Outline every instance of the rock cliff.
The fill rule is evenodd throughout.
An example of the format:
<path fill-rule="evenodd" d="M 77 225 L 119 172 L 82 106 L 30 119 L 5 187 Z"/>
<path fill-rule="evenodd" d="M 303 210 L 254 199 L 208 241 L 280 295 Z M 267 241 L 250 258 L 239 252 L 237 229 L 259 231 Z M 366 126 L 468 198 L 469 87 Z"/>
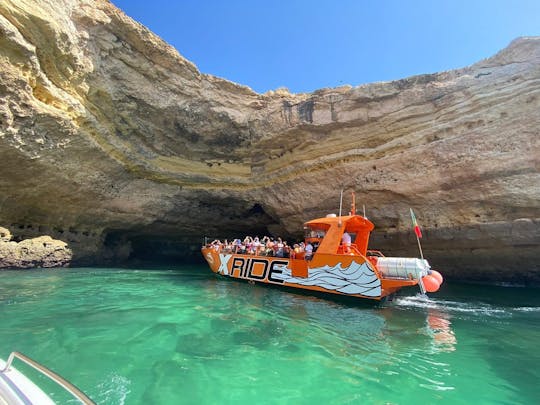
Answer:
<path fill-rule="evenodd" d="M 434 266 L 450 277 L 481 280 L 540 281 L 540 134 L 540 37 L 517 39 L 495 56 L 462 69 L 361 86 L 318 90 L 309 94 L 289 94 L 285 89 L 258 95 L 247 87 L 202 73 L 166 43 L 105 0 L 58 0 L 51 2 L 4 0 L 0 5 L 0 222 L 21 238 L 47 234 L 70 243 L 76 263 L 106 262 L 159 255 L 177 259 L 196 253 L 203 236 L 220 237 L 270 233 L 291 238 L 301 236 L 303 221 L 338 210 L 339 189 L 356 192 L 357 204 L 366 206 L 367 214 L 376 226 L 371 245 L 393 254 L 415 254 L 416 245 L 407 210 L 413 206 L 424 232 L 424 250 Z"/>

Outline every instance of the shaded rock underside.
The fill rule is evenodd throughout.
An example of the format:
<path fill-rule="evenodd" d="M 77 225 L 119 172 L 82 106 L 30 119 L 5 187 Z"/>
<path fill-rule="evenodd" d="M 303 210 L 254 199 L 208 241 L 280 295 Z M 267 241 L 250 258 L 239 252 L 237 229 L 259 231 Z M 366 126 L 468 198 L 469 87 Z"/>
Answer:
<path fill-rule="evenodd" d="M 130 259 L 183 259 L 196 256 L 204 236 L 224 238 L 271 234 L 292 240 L 302 237 L 302 222 L 338 210 L 340 189 L 356 192 L 358 205 L 366 205 L 367 215 L 377 225 L 370 245 L 393 255 L 417 254 L 407 209 L 414 207 L 424 232 L 424 252 L 434 266 L 453 279 L 540 281 L 540 178 L 539 174 L 540 38 L 520 38 L 493 57 L 466 68 L 383 83 L 320 90 L 309 94 L 290 94 L 285 89 L 258 95 L 249 88 L 201 73 L 169 45 L 105 1 L 58 1 L 53 4 L 6 0 L 0 6 L 0 221 L 20 239 L 45 234 L 69 243 L 76 263 L 118 263 Z"/>

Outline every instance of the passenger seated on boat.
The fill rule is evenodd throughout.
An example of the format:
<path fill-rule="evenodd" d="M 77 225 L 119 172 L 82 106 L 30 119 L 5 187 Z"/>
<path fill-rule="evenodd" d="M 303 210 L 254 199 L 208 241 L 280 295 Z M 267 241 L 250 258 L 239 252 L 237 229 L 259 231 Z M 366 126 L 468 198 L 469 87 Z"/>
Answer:
<path fill-rule="evenodd" d="M 230 253 L 236 253 L 238 245 L 236 241 L 236 239 L 234 240 L 232 240 L 229 245 L 230 247 Z"/>
<path fill-rule="evenodd" d="M 213 249 L 217 251 L 218 253 L 221 250 L 222 246 L 222 244 L 220 240 L 216 239 L 217 240 L 212 241 L 211 245 Z"/>
<path fill-rule="evenodd" d="M 342 236 L 342 241 L 343 251 L 345 254 L 349 254 L 350 252 L 351 241 L 351 237 L 349 233 L 345 231 Z"/>
<path fill-rule="evenodd" d="M 261 240 L 260 238 L 260 246 L 259 255 L 264 256 L 268 256 L 267 251 L 268 250 L 267 245 L 268 241 L 270 240 L 268 236 L 264 236 Z"/>
<path fill-rule="evenodd" d="M 290 253 L 290 257 L 291 259 L 295 259 L 297 255 L 300 251 L 300 249 L 299 244 L 295 243 L 292 248 Z"/>
<path fill-rule="evenodd" d="M 226 253 L 231 253 L 232 251 L 232 245 L 227 241 L 229 240 L 225 239 L 222 245 L 222 250 Z"/>
<path fill-rule="evenodd" d="M 255 255 L 259 255 L 260 254 L 262 245 L 257 235 L 253 240 L 253 252 Z"/>
<path fill-rule="evenodd" d="M 247 252 L 246 246 L 244 242 L 240 242 L 242 243 L 237 247 L 237 253 L 242 254 L 246 254 Z"/>
<path fill-rule="evenodd" d="M 274 256 L 274 252 L 275 242 L 273 238 L 268 238 L 268 239 L 266 242 L 266 256 Z"/>
<path fill-rule="evenodd" d="M 313 247 L 310 242 L 308 242 L 305 247 L 305 256 L 304 256 L 306 260 L 311 260 L 313 255 Z"/>
<path fill-rule="evenodd" d="M 246 236 L 243 241 L 246 248 L 246 254 L 252 254 L 253 244 L 253 240 L 250 236 Z"/>
<path fill-rule="evenodd" d="M 275 256 L 278 257 L 284 257 L 284 245 L 282 240 L 279 236 L 277 242 L 274 247 Z"/>
<path fill-rule="evenodd" d="M 288 245 L 286 241 L 284 241 L 283 256 L 283 257 L 288 258 L 290 258 L 291 251 L 291 247 Z"/>

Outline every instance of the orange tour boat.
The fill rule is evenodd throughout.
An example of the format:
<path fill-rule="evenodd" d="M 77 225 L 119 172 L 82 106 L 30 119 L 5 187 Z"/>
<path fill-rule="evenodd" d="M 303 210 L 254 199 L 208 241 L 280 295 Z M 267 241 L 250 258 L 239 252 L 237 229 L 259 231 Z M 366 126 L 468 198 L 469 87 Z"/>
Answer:
<path fill-rule="evenodd" d="M 238 248 L 239 243 L 224 244 L 217 240 L 202 247 L 202 253 L 212 271 L 223 276 L 247 281 L 300 289 L 308 292 L 338 295 L 380 301 L 392 296 L 395 292 L 404 287 L 419 286 L 422 293 L 437 291 L 443 280 L 440 273 L 431 269 L 420 248 L 421 258 L 385 257 L 380 251 L 368 250 L 369 235 L 375 226 L 364 216 L 355 214 L 354 197 L 350 214 L 345 216 L 332 214 L 304 223 L 305 237 L 302 249 L 291 250 L 289 256 L 260 248 L 257 239 L 254 248 L 247 251 Z M 412 220 L 417 238 L 422 236 L 411 209 Z"/>

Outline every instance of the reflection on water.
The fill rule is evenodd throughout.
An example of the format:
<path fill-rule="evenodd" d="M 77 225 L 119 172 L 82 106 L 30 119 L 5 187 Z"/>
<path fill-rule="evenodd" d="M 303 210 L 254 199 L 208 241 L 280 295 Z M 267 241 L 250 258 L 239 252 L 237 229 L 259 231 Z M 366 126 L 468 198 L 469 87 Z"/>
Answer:
<path fill-rule="evenodd" d="M 434 347 L 442 351 L 454 351 L 457 341 L 454 333 L 451 328 L 450 315 L 441 311 L 429 308 L 428 307 L 427 324 L 432 334 L 434 342 Z"/>
<path fill-rule="evenodd" d="M 425 316 L 426 334 L 432 338 L 431 345 L 432 352 L 442 351 L 450 352 L 455 350 L 457 339 L 452 328 L 452 319 L 455 306 L 450 304 L 457 304 L 419 294 L 412 296 L 402 297 L 396 298 L 395 305 L 399 308 L 412 309 L 417 313 Z M 478 312 L 479 308 L 475 308 L 474 312 Z M 469 304 L 468 308 L 472 309 Z"/>
<path fill-rule="evenodd" d="M 223 281 L 218 279 L 207 283 L 207 290 L 214 300 L 225 301 L 233 297 L 242 296 L 241 300 L 229 304 L 229 309 L 224 319 L 227 323 L 239 318 L 257 320 L 264 323 L 265 315 L 272 316 L 273 321 L 286 320 L 333 334 L 343 339 L 363 340 L 374 339 L 373 343 L 379 346 L 386 336 L 392 336 L 395 325 L 401 325 L 405 331 L 415 324 L 417 329 L 426 329 L 433 346 L 442 351 L 455 351 L 456 337 L 452 329 L 452 314 L 446 311 L 445 302 L 440 303 L 425 296 L 417 296 L 398 298 L 394 304 L 370 307 L 358 306 L 272 288 L 227 280 Z M 409 312 L 403 313 L 403 308 L 408 308 Z M 388 327 L 389 322 L 392 326 Z"/>
<path fill-rule="evenodd" d="M 276 358 L 288 358 L 292 361 L 302 358 L 311 358 L 336 370 L 350 378 L 360 381 L 377 379 L 380 373 L 390 380 L 409 375 L 430 391 L 442 391 L 455 389 L 448 381 L 451 369 L 447 362 L 433 357 L 438 353 L 451 352 L 456 349 L 457 340 L 451 324 L 452 315 L 426 297 L 407 297 L 385 306 L 357 306 L 320 298 L 292 293 L 278 289 L 227 280 L 218 280 L 208 285 L 208 292 L 214 301 L 223 303 L 225 310 L 221 315 L 213 314 L 212 329 L 218 336 L 226 327 L 228 334 L 220 335 L 220 341 L 226 347 L 225 356 L 230 356 L 238 345 L 275 354 Z M 207 358 L 215 354 L 204 335 L 184 336 L 178 350 L 185 352 L 196 352 Z M 373 366 L 380 371 L 373 375 Z"/>

